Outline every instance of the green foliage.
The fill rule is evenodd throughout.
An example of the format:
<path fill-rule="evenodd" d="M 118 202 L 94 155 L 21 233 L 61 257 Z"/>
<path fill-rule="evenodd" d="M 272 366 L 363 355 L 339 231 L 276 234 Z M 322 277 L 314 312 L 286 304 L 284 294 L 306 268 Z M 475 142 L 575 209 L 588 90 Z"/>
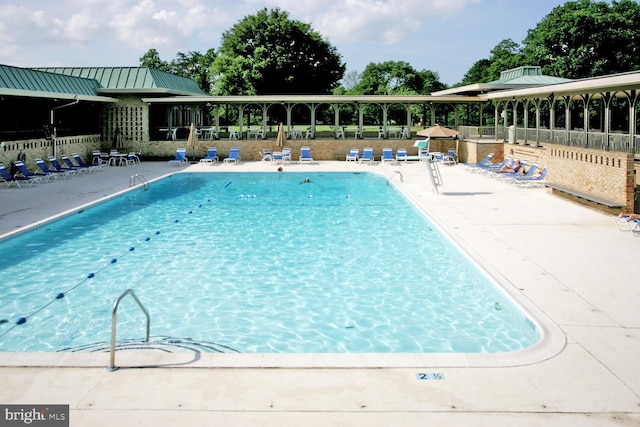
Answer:
<path fill-rule="evenodd" d="M 170 62 L 167 62 L 160 59 L 157 49 L 149 49 L 140 59 L 141 66 L 152 68 L 192 79 L 206 92 L 211 91 L 210 72 L 211 65 L 216 57 L 215 49 L 210 49 L 204 54 L 197 52 L 190 52 L 186 54 L 178 52 L 175 59 Z"/>
<path fill-rule="evenodd" d="M 190 78 L 197 82 L 200 87 L 206 92 L 211 92 L 210 70 L 216 56 L 215 49 L 210 49 L 204 54 L 197 52 L 190 52 L 186 54 L 178 52 L 176 59 L 171 62 L 171 72 L 175 74 Z"/>
<path fill-rule="evenodd" d="M 613 1 L 610 6 L 607 2 L 588 0 L 568 2 L 553 9 L 534 29 L 530 30 L 524 41 L 523 55 L 528 64 L 541 66 L 545 74 L 568 78 L 583 78 L 635 70 L 640 69 L 640 59 L 638 55 L 640 48 L 640 6 L 637 2 L 630 0 Z"/>
<path fill-rule="evenodd" d="M 168 62 L 161 60 L 158 51 L 155 49 L 150 49 L 139 59 L 141 67 L 146 67 L 155 69 L 166 72 L 170 72 L 171 68 Z"/>
<path fill-rule="evenodd" d="M 288 13 L 279 9 L 269 10 L 265 8 L 254 15 L 247 16 L 223 34 L 219 55 L 213 63 L 212 74 L 215 78 L 215 93 L 225 95 L 280 94 L 328 94 L 337 86 L 345 71 L 345 66 L 335 47 L 326 42 L 319 33 L 313 31 L 309 24 L 289 19 Z"/>
<path fill-rule="evenodd" d="M 640 70 L 640 6 L 636 1 L 626 0 L 614 1 L 610 4 L 602 1 L 580 0 L 567 2 L 563 5 L 556 7 L 533 29 L 529 30 L 522 46 L 509 39 L 502 40 L 492 51 L 489 58 L 480 59 L 467 72 L 461 84 L 493 81 L 498 79 L 501 71 L 524 65 L 541 66 L 544 74 L 560 77 L 577 79 L 637 70 Z"/>
<path fill-rule="evenodd" d="M 417 71 L 409 63 L 402 61 L 389 61 L 382 63 L 370 63 L 361 74 L 358 82 L 345 92 L 351 94 L 376 95 L 404 95 L 429 94 L 434 91 L 443 89 L 447 86 L 440 82 L 438 74 L 429 70 Z"/>

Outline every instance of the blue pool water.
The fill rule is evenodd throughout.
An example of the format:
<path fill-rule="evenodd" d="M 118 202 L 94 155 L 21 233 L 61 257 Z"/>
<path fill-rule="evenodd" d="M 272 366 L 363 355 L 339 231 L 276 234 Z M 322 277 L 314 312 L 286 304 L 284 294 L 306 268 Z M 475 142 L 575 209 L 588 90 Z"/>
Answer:
<path fill-rule="evenodd" d="M 291 353 L 509 352 L 529 347 L 541 338 L 535 326 L 490 280 L 382 175 L 367 173 L 303 173 L 181 173 L 153 183 L 148 191 L 138 189 L 0 243 L 3 260 L 0 269 L 0 351 L 60 351 L 110 341 L 111 313 L 116 298 L 131 287 L 151 314 L 151 335 L 204 341 L 243 353 L 266 352 Z M 118 314 L 118 339 L 144 337 L 145 318 L 132 299 L 123 299 Z M 20 317 L 27 319 L 23 324 L 15 324 Z"/>

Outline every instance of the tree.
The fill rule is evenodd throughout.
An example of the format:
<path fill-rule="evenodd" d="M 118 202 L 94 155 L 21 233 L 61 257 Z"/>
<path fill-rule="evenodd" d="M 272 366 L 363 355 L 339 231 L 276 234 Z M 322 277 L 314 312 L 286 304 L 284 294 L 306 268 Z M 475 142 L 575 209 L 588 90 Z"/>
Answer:
<path fill-rule="evenodd" d="M 206 92 L 210 92 L 211 88 L 210 73 L 211 66 L 216 57 L 215 49 L 210 49 L 204 54 L 197 52 L 190 52 L 186 54 L 178 52 L 175 59 L 170 62 L 167 62 L 160 59 L 157 49 L 149 49 L 140 59 L 141 66 L 152 68 L 184 77 L 192 79 Z"/>
<path fill-rule="evenodd" d="M 533 29 L 529 31 L 524 41 L 523 57 L 526 62 L 532 65 L 540 65 L 545 74 L 568 78 L 583 78 L 635 70 L 640 69 L 640 35 L 638 31 L 640 27 L 640 5 L 632 0 L 613 1 L 611 5 L 606 2 L 598 2 L 591 0 L 582 0 L 568 2 L 555 8 Z"/>
<path fill-rule="evenodd" d="M 490 68 L 492 63 L 491 59 L 483 58 L 474 63 L 470 69 L 466 72 L 462 80 L 459 85 L 467 85 L 477 83 L 485 83 L 494 80 L 490 74 Z"/>
<path fill-rule="evenodd" d="M 161 60 L 158 51 L 155 49 L 149 49 L 139 60 L 141 66 L 156 69 L 161 71 L 170 72 L 171 68 L 168 62 Z"/>
<path fill-rule="evenodd" d="M 210 92 L 212 87 L 210 76 L 210 70 L 212 65 L 215 60 L 216 54 L 214 49 L 210 49 L 204 54 L 197 52 L 190 52 L 186 54 L 178 52 L 176 59 L 171 62 L 171 72 L 181 76 L 190 78 L 198 83 L 199 86 L 206 92 Z"/>
<path fill-rule="evenodd" d="M 355 94 L 374 95 L 427 94 L 445 88 L 445 85 L 440 82 L 438 74 L 429 70 L 417 71 L 409 63 L 402 61 L 389 61 L 382 63 L 369 63 L 361 75 L 360 81 L 348 93 Z"/>
<path fill-rule="evenodd" d="M 288 13 L 279 9 L 269 10 L 265 8 L 255 15 L 247 16 L 223 34 L 218 56 L 213 64 L 212 74 L 215 79 L 215 93 L 230 95 L 273 94 L 327 94 L 337 87 L 345 72 L 345 66 L 336 49 L 326 41 L 306 23 L 289 19 Z"/>

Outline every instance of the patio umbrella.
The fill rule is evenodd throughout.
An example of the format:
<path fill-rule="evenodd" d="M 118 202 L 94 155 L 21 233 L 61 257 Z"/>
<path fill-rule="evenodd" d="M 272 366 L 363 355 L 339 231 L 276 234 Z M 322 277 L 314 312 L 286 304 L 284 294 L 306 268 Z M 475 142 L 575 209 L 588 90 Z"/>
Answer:
<path fill-rule="evenodd" d="M 433 138 L 437 140 L 440 139 L 456 139 L 456 153 L 458 153 L 458 149 L 459 139 L 460 133 L 453 129 L 438 125 L 436 125 L 431 127 L 417 131 L 417 135 L 424 136 L 428 137 L 429 139 Z"/>
<path fill-rule="evenodd" d="M 281 148 L 284 146 L 285 140 L 284 134 L 283 125 L 284 124 L 280 123 L 277 135 L 276 142 L 276 146 Z"/>
<path fill-rule="evenodd" d="M 417 131 L 417 135 L 421 136 L 425 136 L 431 138 L 454 138 L 459 136 L 461 134 L 457 131 L 440 125 L 436 125 L 431 127 Z"/>
<path fill-rule="evenodd" d="M 118 150 L 116 149 L 121 148 L 120 140 L 121 140 L 120 136 L 120 132 L 118 127 L 116 127 L 113 138 L 111 148 L 114 150 Z"/>
<path fill-rule="evenodd" d="M 187 142 L 187 147 L 191 146 L 192 147 L 192 154 L 195 159 L 195 147 L 197 143 L 197 137 L 194 124 L 192 123 L 191 122 L 190 130 Z"/>

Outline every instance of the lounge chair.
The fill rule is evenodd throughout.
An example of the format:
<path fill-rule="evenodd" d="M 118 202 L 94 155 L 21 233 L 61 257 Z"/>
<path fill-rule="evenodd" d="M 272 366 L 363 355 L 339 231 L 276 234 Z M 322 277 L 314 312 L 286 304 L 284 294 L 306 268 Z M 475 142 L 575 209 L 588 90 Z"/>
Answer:
<path fill-rule="evenodd" d="M 49 177 L 43 173 L 37 174 L 30 171 L 22 161 L 15 161 L 14 164 L 18 169 L 18 172 L 14 176 L 20 176 L 31 180 L 31 184 L 36 183 L 41 183 L 44 177 L 45 181 L 49 181 Z"/>
<path fill-rule="evenodd" d="M 259 152 L 261 159 L 261 161 L 265 162 L 269 162 L 273 161 L 273 157 L 270 150 L 269 149 L 265 149 L 265 150 Z"/>
<path fill-rule="evenodd" d="M 373 148 L 364 148 L 363 151 L 363 155 L 359 158 L 359 163 L 362 163 L 367 162 L 371 164 L 374 161 Z"/>
<path fill-rule="evenodd" d="M 284 162 L 284 154 L 281 152 L 274 152 L 271 158 L 271 161 L 274 163 L 279 164 L 283 164 Z"/>
<path fill-rule="evenodd" d="M 382 153 L 381 159 L 380 160 L 382 163 L 387 162 L 395 162 L 395 159 L 391 148 L 383 148 Z"/>
<path fill-rule="evenodd" d="M 407 153 L 406 149 L 402 148 L 399 148 L 397 151 L 396 156 L 395 158 L 396 162 L 402 161 L 406 162 L 407 160 Z"/>
<path fill-rule="evenodd" d="M 4 165 L 0 164 L 0 176 L 4 181 L 9 189 L 13 183 L 19 188 L 21 188 L 20 182 L 29 182 L 30 187 L 33 183 L 29 178 L 25 178 L 20 176 L 15 177 L 11 175 L 11 173 L 6 169 Z"/>
<path fill-rule="evenodd" d="M 313 165 L 314 161 L 311 154 L 311 150 L 309 146 L 304 146 L 302 147 L 301 148 L 301 154 L 299 157 L 299 161 L 300 163 L 307 162 Z"/>
<path fill-rule="evenodd" d="M 125 160 L 127 166 L 130 165 L 141 164 L 140 159 L 137 153 L 135 152 L 129 152 Z"/>
<path fill-rule="evenodd" d="M 480 169 L 487 165 L 488 165 L 494 154 L 495 153 L 490 153 L 478 163 L 464 163 L 462 166 L 466 169 L 472 172 L 476 172 Z"/>
<path fill-rule="evenodd" d="M 50 177 L 46 174 L 42 172 L 31 172 L 24 163 L 19 160 L 12 163 L 18 168 L 17 175 L 21 176 L 25 178 L 34 179 L 39 179 L 41 182 L 43 179 L 48 182 Z"/>
<path fill-rule="evenodd" d="M 50 162 L 53 169 L 54 170 L 59 172 L 64 173 L 65 178 L 77 175 L 77 171 L 75 168 L 71 169 L 72 168 L 66 168 L 61 165 L 55 157 L 51 156 L 48 159 L 49 163 Z"/>
<path fill-rule="evenodd" d="M 456 163 L 456 150 L 454 149 L 449 149 L 446 155 L 443 155 L 442 162 L 444 164 L 455 165 Z"/>
<path fill-rule="evenodd" d="M 352 148 L 348 154 L 346 156 L 346 161 L 358 161 L 359 157 L 359 149 L 355 148 Z"/>
<path fill-rule="evenodd" d="M 510 174 L 506 174 L 507 178 L 504 179 L 508 183 L 519 186 L 522 186 L 526 188 L 531 186 L 536 187 L 544 184 L 544 180 L 546 176 L 547 172 L 547 167 L 543 168 L 539 173 L 537 172 L 539 168 L 539 162 L 535 161 L 531 166 L 525 175 Z"/>
<path fill-rule="evenodd" d="M 89 168 L 90 171 L 94 172 L 102 168 L 106 167 L 106 164 L 100 163 L 102 162 L 95 164 L 86 164 L 82 159 L 79 154 L 75 153 L 72 153 L 72 156 L 78 166 L 82 168 Z"/>
<path fill-rule="evenodd" d="M 51 178 L 56 179 L 61 176 L 66 178 L 66 176 L 65 172 L 50 169 L 44 161 L 43 159 L 38 158 L 34 160 L 36 164 L 40 169 L 43 173 L 49 177 L 47 180 Z"/>
<path fill-rule="evenodd" d="M 62 154 L 61 159 L 64 163 L 66 168 L 70 169 L 74 169 L 76 170 L 78 174 L 83 173 L 89 173 L 91 168 L 87 167 L 80 167 L 74 164 L 73 163 L 68 156 Z"/>
<path fill-rule="evenodd" d="M 510 156 L 506 156 L 502 162 L 498 164 L 488 163 L 485 165 L 476 169 L 478 173 L 485 174 L 489 174 L 501 170 L 505 166 L 509 165 L 511 166 L 515 163 L 517 159 L 514 159 Z"/>
<path fill-rule="evenodd" d="M 74 164 L 68 156 L 62 154 L 61 158 L 66 165 L 70 168 L 75 168 L 80 173 L 91 173 L 96 171 L 97 169 L 95 166 L 91 165 L 86 165 L 83 161 L 82 165 L 78 164 Z"/>
<path fill-rule="evenodd" d="M 175 158 L 171 160 L 167 161 L 169 166 L 175 165 L 180 166 L 187 164 L 188 161 L 186 155 L 186 148 L 178 148 L 176 151 Z"/>
<path fill-rule="evenodd" d="M 228 157 L 224 159 L 223 163 L 228 163 L 232 162 L 236 163 L 241 160 L 240 159 L 239 151 L 239 147 L 230 147 L 230 152 Z"/>
<path fill-rule="evenodd" d="M 283 159 L 283 163 L 290 163 L 292 160 L 291 148 L 284 148 L 282 149 Z"/>
<path fill-rule="evenodd" d="M 198 162 L 203 163 L 207 163 L 211 164 L 214 162 L 218 162 L 219 160 L 218 156 L 217 155 L 217 147 L 209 147 L 207 150 L 207 155 Z"/>
<path fill-rule="evenodd" d="M 614 216 L 613 218 L 619 231 L 631 231 L 638 230 L 640 233 L 640 226 L 638 220 L 632 219 L 627 215 L 620 216 Z"/>

